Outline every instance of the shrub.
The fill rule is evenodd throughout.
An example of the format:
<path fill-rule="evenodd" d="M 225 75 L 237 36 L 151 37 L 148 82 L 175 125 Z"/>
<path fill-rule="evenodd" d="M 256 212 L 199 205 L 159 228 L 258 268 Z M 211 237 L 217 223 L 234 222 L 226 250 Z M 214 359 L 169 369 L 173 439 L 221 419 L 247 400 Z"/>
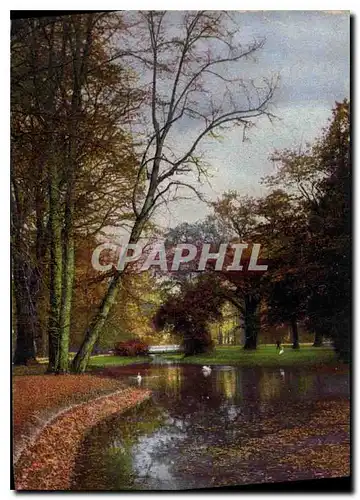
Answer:
<path fill-rule="evenodd" d="M 144 342 L 140 340 L 136 339 L 131 339 L 131 340 L 120 342 L 116 344 L 114 350 L 114 354 L 120 356 L 147 356 L 149 352 L 149 346 Z"/>

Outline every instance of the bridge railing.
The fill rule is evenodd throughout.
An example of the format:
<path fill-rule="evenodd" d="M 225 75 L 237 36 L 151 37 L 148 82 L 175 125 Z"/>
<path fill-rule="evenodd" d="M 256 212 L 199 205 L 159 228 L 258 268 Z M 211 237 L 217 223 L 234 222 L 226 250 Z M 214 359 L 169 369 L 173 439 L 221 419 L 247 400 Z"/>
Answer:
<path fill-rule="evenodd" d="M 149 346 L 149 353 L 151 354 L 155 354 L 173 352 L 182 352 L 181 346 L 179 345 L 164 345 L 162 346 Z"/>

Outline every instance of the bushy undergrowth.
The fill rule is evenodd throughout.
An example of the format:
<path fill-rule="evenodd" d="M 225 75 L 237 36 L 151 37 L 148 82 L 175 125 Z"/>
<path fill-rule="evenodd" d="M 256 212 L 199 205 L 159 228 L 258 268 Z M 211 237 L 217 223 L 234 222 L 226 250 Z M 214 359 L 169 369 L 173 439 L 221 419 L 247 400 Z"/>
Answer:
<path fill-rule="evenodd" d="M 147 356 L 149 353 L 149 346 L 144 342 L 138 339 L 131 339 L 131 340 L 120 342 L 116 344 L 114 350 L 114 354 L 118 356 Z"/>

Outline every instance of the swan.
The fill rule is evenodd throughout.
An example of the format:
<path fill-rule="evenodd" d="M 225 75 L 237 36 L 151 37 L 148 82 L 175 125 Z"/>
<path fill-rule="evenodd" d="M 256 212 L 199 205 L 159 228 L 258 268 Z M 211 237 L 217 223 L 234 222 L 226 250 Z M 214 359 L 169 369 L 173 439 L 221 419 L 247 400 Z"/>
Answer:
<path fill-rule="evenodd" d="M 212 371 L 210 366 L 203 366 L 202 369 L 203 373 L 206 374 L 210 374 L 211 372 Z"/>

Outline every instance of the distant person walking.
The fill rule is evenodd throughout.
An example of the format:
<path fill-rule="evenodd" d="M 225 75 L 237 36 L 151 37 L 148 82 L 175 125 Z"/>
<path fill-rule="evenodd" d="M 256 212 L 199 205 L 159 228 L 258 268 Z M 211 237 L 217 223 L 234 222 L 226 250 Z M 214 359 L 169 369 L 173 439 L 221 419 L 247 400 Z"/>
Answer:
<path fill-rule="evenodd" d="M 277 340 L 276 343 L 276 349 L 278 352 L 281 348 L 281 344 L 280 340 Z"/>

